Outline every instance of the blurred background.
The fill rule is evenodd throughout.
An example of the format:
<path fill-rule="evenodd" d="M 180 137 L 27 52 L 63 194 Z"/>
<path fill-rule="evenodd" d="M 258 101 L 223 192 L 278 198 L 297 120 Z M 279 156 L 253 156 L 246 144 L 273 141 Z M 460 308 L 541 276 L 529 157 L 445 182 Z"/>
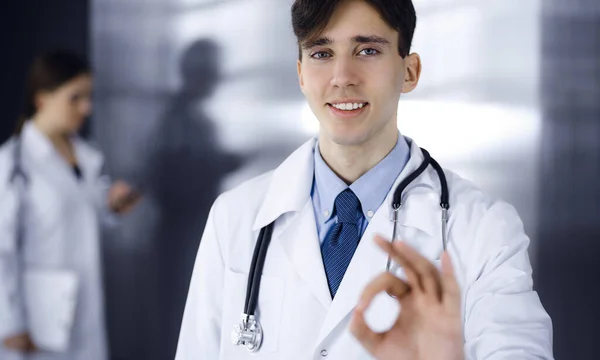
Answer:
<path fill-rule="evenodd" d="M 146 195 L 142 203 L 115 229 L 105 233 L 102 246 L 109 338 L 113 360 L 173 358 L 191 270 L 208 211 L 217 194 L 277 165 L 299 145 L 316 134 L 318 126 L 299 89 L 296 74 L 297 49 L 291 28 L 288 0 L 55 0 L 51 1 L 15 0 L 0 4 L 2 51 L 0 58 L 0 134 L 3 142 L 10 136 L 22 102 L 27 66 L 38 52 L 58 47 L 73 50 L 91 59 L 94 69 L 94 114 L 82 133 L 105 153 L 111 174 L 135 184 Z M 400 100 L 398 125 L 401 131 L 429 150 L 442 164 L 516 206 L 532 240 L 530 251 L 536 288 L 554 323 L 555 356 L 559 359 L 598 359 L 600 351 L 592 345 L 599 317 L 600 290 L 596 284 L 600 271 L 597 259 L 600 254 L 600 5 L 597 0 L 415 0 L 418 22 L 413 48 L 424 60 L 420 88 Z"/>

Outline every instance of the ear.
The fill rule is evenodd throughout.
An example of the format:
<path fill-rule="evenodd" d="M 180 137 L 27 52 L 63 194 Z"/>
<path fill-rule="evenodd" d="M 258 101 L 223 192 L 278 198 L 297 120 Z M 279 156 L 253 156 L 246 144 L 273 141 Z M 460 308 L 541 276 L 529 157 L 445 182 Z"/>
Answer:
<path fill-rule="evenodd" d="M 34 95 L 34 99 L 33 99 L 36 110 L 38 110 L 42 109 L 49 100 L 50 96 L 51 96 L 51 92 L 45 91 L 40 91 Z"/>
<path fill-rule="evenodd" d="M 405 77 L 403 86 L 402 93 L 408 93 L 414 90 L 417 86 L 420 78 L 421 70 L 421 61 L 420 56 L 416 53 L 412 53 L 406 57 L 405 62 L 406 69 L 405 70 Z"/>
<path fill-rule="evenodd" d="M 302 71 L 302 62 L 301 60 L 297 60 L 297 69 L 299 84 L 302 92 L 304 93 L 304 83 Z"/>

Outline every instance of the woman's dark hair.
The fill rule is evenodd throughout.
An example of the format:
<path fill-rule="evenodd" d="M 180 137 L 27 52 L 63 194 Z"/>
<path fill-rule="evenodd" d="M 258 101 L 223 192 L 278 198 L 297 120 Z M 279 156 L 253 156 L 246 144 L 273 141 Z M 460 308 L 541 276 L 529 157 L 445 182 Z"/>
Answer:
<path fill-rule="evenodd" d="M 61 50 L 54 50 L 43 54 L 37 57 L 33 62 L 29 71 L 26 86 L 24 104 L 14 133 L 19 135 L 25 122 L 36 113 L 35 95 L 41 91 L 53 91 L 81 75 L 90 74 L 91 69 L 87 61 L 73 53 Z"/>
<path fill-rule="evenodd" d="M 299 59 L 302 60 L 302 44 L 307 41 L 314 40 L 326 27 L 337 6 L 345 0 L 295 0 L 291 10 L 293 31 L 297 38 L 299 47 Z M 413 5 L 412 0 L 363 0 L 368 4 L 374 8 L 388 25 L 398 31 L 399 35 L 399 46 L 398 50 L 401 57 L 406 57 L 410 52 L 413 36 L 416 26 L 416 13 Z"/>

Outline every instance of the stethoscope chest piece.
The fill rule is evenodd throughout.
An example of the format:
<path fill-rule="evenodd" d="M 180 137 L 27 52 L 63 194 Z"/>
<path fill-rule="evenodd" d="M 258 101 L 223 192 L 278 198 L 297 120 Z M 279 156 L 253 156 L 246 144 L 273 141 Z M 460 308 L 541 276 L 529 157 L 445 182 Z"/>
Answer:
<path fill-rule="evenodd" d="M 251 352 L 255 352 L 259 350 L 261 346 L 263 338 L 263 333 L 261 325 L 255 318 L 255 316 L 251 315 L 242 314 L 242 318 L 241 323 L 237 324 L 234 329 L 231 336 L 232 343 L 237 346 L 244 346 Z"/>
<path fill-rule="evenodd" d="M 231 335 L 233 344 L 237 346 L 245 346 L 249 352 L 256 352 L 260 349 L 263 339 L 263 330 L 255 315 L 260 287 L 260 281 L 268 247 L 271 240 L 275 221 L 262 228 L 258 237 L 254 250 L 247 284 L 245 305 L 240 323 L 235 326 Z M 431 164 L 437 173 L 441 184 L 440 206 L 442 207 L 442 238 L 444 250 L 446 247 L 446 227 L 448 220 L 448 211 L 449 207 L 448 198 L 448 185 L 442 168 L 429 154 L 426 150 L 422 149 L 424 159 L 420 166 L 398 185 L 393 196 L 393 219 L 394 225 L 392 241 L 396 241 L 398 234 L 398 213 L 402 203 L 402 191 Z M 386 271 L 392 271 L 396 270 L 391 258 L 387 260 Z"/>

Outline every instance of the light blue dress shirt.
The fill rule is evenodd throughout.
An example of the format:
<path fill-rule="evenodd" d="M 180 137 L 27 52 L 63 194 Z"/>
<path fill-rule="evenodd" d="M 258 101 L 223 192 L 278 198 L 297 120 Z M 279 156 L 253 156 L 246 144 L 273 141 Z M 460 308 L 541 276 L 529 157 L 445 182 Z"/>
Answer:
<path fill-rule="evenodd" d="M 333 172 L 325 162 L 320 154 L 318 140 L 314 149 L 314 160 L 315 168 L 311 196 L 314 209 L 318 235 L 322 244 L 327 234 L 337 222 L 334 206 L 335 198 L 345 189 L 350 188 L 360 201 L 363 214 L 358 214 L 361 236 L 364 232 L 370 220 L 386 198 L 395 181 L 407 163 L 410 157 L 410 148 L 404 137 L 399 134 L 397 143 L 390 153 L 375 166 L 349 186 Z"/>

